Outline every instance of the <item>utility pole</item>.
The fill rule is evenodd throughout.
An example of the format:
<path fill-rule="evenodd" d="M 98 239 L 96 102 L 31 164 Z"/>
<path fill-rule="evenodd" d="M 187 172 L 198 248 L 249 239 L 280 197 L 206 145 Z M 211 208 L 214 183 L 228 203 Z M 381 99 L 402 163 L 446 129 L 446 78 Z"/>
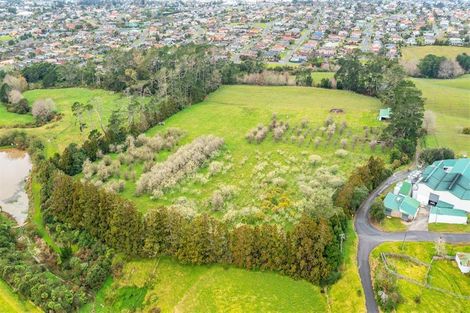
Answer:
<path fill-rule="evenodd" d="M 406 241 L 407 232 L 405 232 L 404 238 L 402 244 L 401 249 L 403 252 L 404 247 L 405 239 Z"/>

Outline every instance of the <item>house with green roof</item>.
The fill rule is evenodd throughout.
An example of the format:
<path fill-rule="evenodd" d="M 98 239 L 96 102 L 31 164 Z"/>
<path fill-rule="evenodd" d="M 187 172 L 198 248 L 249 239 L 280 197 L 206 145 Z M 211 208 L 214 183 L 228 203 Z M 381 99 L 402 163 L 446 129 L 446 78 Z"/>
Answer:
<path fill-rule="evenodd" d="M 394 217 L 398 217 L 406 221 L 410 221 L 414 219 L 419 211 L 420 203 L 416 200 L 406 195 L 396 194 L 389 192 L 386 196 L 384 200 L 385 212 L 386 215 Z"/>
<path fill-rule="evenodd" d="M 379 114 L 378 119 L 379 121 L 388 120 L 391 118 L 391 108 L 384 108 L 379 110 Z"/>
<path fill-rule="evenodd" d="M 426 205 L 432 207 L 436 207 L 439 202 L 451 205 L 453 209 L 457 208 L 468 213 L 470 212 L 470 158 L 462 158 L 460 159 L 450 159 L 437 161 L 424 169 L 420 178 L 415 185 L 412 192 L 415 199 L 419 201 L 422 205 Z"/>
<path fill-rule="evenodd" d="M 458 252 L 457 251 L 455 259 L 458 265 L 458 266 L 462 273 L 469 273 L 470 271 L 470 253 L 466 253 Z"/>

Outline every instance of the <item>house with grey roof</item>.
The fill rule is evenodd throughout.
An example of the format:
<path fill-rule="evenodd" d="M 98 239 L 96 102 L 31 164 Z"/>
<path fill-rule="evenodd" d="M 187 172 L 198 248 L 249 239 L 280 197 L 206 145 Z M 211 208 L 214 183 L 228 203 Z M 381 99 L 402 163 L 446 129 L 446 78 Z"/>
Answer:
<path fill-rule="evenodd" d="M 460 159 L 450 159 L 437 161 L 425 168 L 421 176 L 413 188 L 413 197 L 422 204 L 437 208 L 439 203 L 445 203 L 447 208 L 451 207 L 470 213 L 470 158 L 462 158 Z"/>

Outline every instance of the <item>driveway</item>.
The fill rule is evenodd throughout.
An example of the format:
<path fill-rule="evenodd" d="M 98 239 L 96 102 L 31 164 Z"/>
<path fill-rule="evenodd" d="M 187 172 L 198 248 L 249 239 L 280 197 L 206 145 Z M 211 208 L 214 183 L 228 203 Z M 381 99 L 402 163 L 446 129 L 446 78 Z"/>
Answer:
<path fill-rule="evenodd" d="M 395 173 L 374 190 L 362 204 L 357 212 L 355 219 L 355 228 L 359 238 L 359 242 L 357 258 L 359 274 L 366 298 L 366 302 L 367 312 L 372 313 L 378 313 L 379 311 L 374 295 L 372 286 L 371 275 L 369 260 L 369 256 L 372 250 L 378 245 L 385 242 L 414 241 L 432 242 L 442 237 L 447 243 L 455 243 L 470 242 L 470 234 L 449 234 L 412 230 L 405 232 L 399 232 L 389 233 L 378 230 L 371 225 L 368 218 L 368 212 L 376 197 L 385 191 L 390 186 L 399 181 L 406 179 L 409 172 L 404 171 Z"/>

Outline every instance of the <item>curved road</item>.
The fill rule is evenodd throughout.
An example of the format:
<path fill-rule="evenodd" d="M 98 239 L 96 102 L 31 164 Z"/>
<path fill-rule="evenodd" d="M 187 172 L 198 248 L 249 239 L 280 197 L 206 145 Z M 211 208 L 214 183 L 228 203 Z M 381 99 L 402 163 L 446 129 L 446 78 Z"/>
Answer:
<path fill-rule="evenodd" d="M 397 182 L 406 179 L 409 172 L 402 171 L 396 173 L 390 177 L 371 193 L 367 199 L 362 203 L 356 215 L 355 222 L 355 228 L 359 238 L 359 242 L 357 258 L 359 272 L 366 299 L 367 313 L 379 313 L 373 292 L 369 260 L 369 256 L 372 250 L 378 245 L 385 242 L 402 241 L 421 241 L 426 242 L 435 241 L 441 237 L 447 242 L 453 243 L 470 242 L 470 234 L 448 234 L 423 231 L 396 232 L 392 233 L 379 231 L 370 224 L 368 217 L 368 212 L 376 197 L 383 193 L 388 187 Z"/>

